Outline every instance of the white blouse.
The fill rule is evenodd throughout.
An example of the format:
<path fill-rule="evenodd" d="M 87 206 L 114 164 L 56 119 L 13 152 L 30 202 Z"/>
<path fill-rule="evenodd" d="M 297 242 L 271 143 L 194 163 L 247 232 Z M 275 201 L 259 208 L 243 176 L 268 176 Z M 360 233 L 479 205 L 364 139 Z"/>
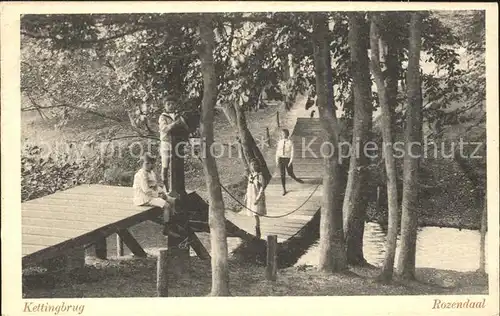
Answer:
<path fill-rule="evenodd" d="M 142 168 L 135 174 L 134 179 L 133 188 L 134 192 L 133 203 L 136 205 L 141 205 L 145 204 L 149 202 L 154 198 L 159 197 L 159 193 L 164 188 L 159 188 L 155 173 L 152 171 L 148 172 Z"/>

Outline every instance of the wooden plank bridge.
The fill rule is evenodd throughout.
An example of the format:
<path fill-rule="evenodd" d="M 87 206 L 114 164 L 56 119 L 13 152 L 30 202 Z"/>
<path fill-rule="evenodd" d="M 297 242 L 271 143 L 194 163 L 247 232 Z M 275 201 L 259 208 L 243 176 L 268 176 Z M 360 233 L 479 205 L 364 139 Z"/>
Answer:
<path fill-rule="evenodd" d="M 313 219 L 318 217 L 321 204 L 323 161 L 320 154 L 320 148 L 322 140 L 321 136 L 322 132 L 319 119 L 311 118 L 298 118 L 290 137 L 294 144 L 295 152 L 293 163 L 293 167 L 295 175 L 304 180 L 303 184 L 297 183 L 287 175 L 286 184 L 288 193 L 283 197 L 279 169 L 275 172 L 265 191 L 268 217 L 262 217 L 260 221 L 261 225 L 261 238 L 265 239 L 268 235 L 277 235 L 279 243 L 283 243 L 296 235 L 308 225 Z M 232 223 L 255 237 L 255 221 L 253 217 L 242 215 L 246 212 L 237 213 L 228 210 L 225 217 Z M 291 215 L 279 217 L 295 210 Z"/>
<path fill-rule="evenodd" d="M 21 203 L 22 215 L 22 245 L 23 265 L 27 265 L 56 257 L 76 249 L 85 247 L 90 244 L 97 244 L 97 248 L 105 249 L 105 238 L 117 232 L 135 255 L 145 255 L 135 239 L 127 232 L 128 228 L 144 221 L 156 219 L 164 213 L 162 209 L 151 207 L 137 207 L 132 204 L 132 189 L 127 187 L 119 187 L 99 185 L 82 185 L 40 198 Z M 100 251 L 96 250 L 98 256 Z"/>
<path fill-rule="evenodd" d="M 22 203 L 22 247 L 23 265 L 29 265 L 50 259 L 64 257 L 79 250 L 83 257 L 83 248 L 92 245 L 96 247 L 96 255 L 106 257 L 106 237 L 116 233 L 136 256 L 146 256 L 140 245 L 128 231 L 130 227 L 148 220 L 161 223 L 162 210 L 154 207 L 137 207 L 132 204 L 132 188 L 100 185 L 81 185 L 67 190 Z M 296 212 L 288 216 L 277 218 L 269 218 L 265 217 L 261 219 L 261 236 L 277 235 L 279 243 L 284 243 L 303 231 L 311 228 L 311 223 L 319 224 L 319 214 L 322 192 L 321 178 L 322 170 L 322 159 L 316 158 L 309 152 L 303 153 L 303 147 L 313 141 L 310 147 L 320 158 L 319 151 L 321 130 L 318 119 L 298 118 L 291 136 L 295 146 L 294 168 L 296 175 L 305 181 L 301 184 L 287 177 L 287 195 L 282 196 L 282 192 L 279 173 L 275 173 L 266 190 L 266 197 L 268 216 L 280 216 L 298 208 Z M 235 236 L 246 239 L 255 239 L 255 218 L 226 210 L 228 236 Z M 196 225 L 193 220 L 192 231 L 197 232 L 209 230 L 208 224 Z"/>

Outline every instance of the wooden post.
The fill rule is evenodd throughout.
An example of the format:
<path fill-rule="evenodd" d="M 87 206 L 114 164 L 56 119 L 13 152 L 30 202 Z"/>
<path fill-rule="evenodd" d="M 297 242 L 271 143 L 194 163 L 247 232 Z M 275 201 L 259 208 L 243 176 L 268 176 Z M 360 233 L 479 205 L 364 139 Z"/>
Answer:
<path fill-rule="evenodd" d="M 94 257 L 95 255 L 95 248 L 93 243 L 91 243 L 84 246 L 85 257 Z"/>
<path fill-rule="evenodd" d="M 246 162 L 246 157 L 243 150 L 243 146 L 239 137 L 237 138 L 238 154 L 239 155 L 238 158 L 244 159 Z"/>
<path fill-rule="evenodd" d="M 381 193 L 381 189 L 380 184 L 378 187 L 377 185 L 376 200 L 376 211 L 378 216 L 380 214 L 381 202 L 380 197 L 381 199 L 380 195 Z"/>
<path fill-rule="evenodd" d="M 106 239 L 107 238 L 103 237 L 96 240 L 94 245 L 95 247 L 95 253 L 96 257 L 103 260 L 107 258 L 107 248 Z"/>
<path fill-rule="evenodd" d="M 147 254 L 137 241 L 131 234 L 127 229 L 122 229 L 117 232 L 117 233 L 120 237 L 120 239 L 124 242 L 134 255 L 134 256 L 146 258 Z"/>
<path fill-rule="evenodd" d="M 119 234 L 116 234 L 116 239 L 117 247 L 116 245 L 117 251 L 117 256 L 120 257 L 124 255 L 124 244 L 122 239 Z"/>
<path fill-rule="evenodd" d="M 207 250 L 194 232 L 190 232 L 189 235 L 189 239 L 191 248 L 193 249 L 199 258 L 203 260 L 207 260 L 211 258 L 210 254 Z"/>
<path fill-rule="evenodd" d="M 280 128 L 279 112 L 280 111 L 277 111 L 276 114 L 277 127 Z"/>
<path fill-rule="evenodd" d="M 267 255 L 266 274 L 266 278 L 267 280 L 276 281 L 277 275 L 277 235 L 269 235 L 271 236 L 267 236 Z"/>
<path fill-rule="evenodd" d="M 266 138 L 268 147 L 271 147 L 271 142 L 269 129 L 270 128 L 266 127 Z"/>
<path fill-rule="evenodd" d="M 185 247 L 186 243 L 186 238 L 189 242 L 188 229 L 188 215 L 183 208 L 182 201 L 185 196 L 174 198 L 170 196 L 169 202 L 170 210 L 170 224 L 166 224 L 164 232 L 167 236 L 167 244 L 169 255 L 169 263 L 170 267 L 169 272 L 174 275 L 180 275 L 189 271 L 189 263 L 190 257 L 189 246 Z M 168 235 L 166 231 L 167 229 L 178 233 L 180 237 Z M 171 196 L 172 192 L 169 193 Z"/>
<path fill-rule="evenodd" d="M 187 194 L 185 188 L 184 156 L 185 154 L 184 150 L 185 148 L 184 144 L 188 141 L 188 134 L 186 130 L 180 129 L 176 129 L 171 131 L 170 138 L 171 150 L 170 155 L 169 182 L 169 188 L 173 195 L 178 195 L 182 196 Z"/>
<path fill-rule="evenodd" d="M 170 266 L 169 273 L 174 274 L 182 274 L 189 271 L 189 260 L 190 258 L 189 247 L 184 247 L 184 241 L 189 238 L 187 234 L 188 228 L 188 215 L 183 205 L 187 195 L 185 187 L 184 156 L 184 144 L 188 139 L 188 131 L 180 127 L 171 130 L 170 135 L 170 139 L 172 148 L 171 152 L 170 161 L 169 179 L 170 183 L 169 202 L 171 208 L 169 224 L 166 228 L 180 235 L 180 237 L 170 235 L 167 239 L 167 244 L 169 255 L 169 264 Z"/>
<path fill-rule="evenodd" d="M 157 297 L 168 297 L 168 249 L 163 248 L 159 250 L 159 254 L 157 262 Z"/>

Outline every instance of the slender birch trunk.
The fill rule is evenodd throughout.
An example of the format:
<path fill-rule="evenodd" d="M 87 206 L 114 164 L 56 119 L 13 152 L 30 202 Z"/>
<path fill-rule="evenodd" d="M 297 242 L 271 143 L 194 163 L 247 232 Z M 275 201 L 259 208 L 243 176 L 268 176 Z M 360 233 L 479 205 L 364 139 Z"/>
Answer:
<path fill-rule="evenodd" d="M 229 296 L 229 281 L 228 258 L 227 240 L 225 224 L 225 217 L 224 213 L 225 209 L 219 180 L 219 176 L 215 159 L 212 154 L 210 149 L 214 141 L 214 116 L 217 94 L 217 84 L 213 56 L 214 40 L 214 36 L 211 17 L 208 15 L 204 15 L 200 17 L 199 30 L 201 40 L 201 44 L 198 50 L 201 61 L 204 88 L 203 91 L 201 124 L 201 137 L 202 135 L 205 156 L 203 160 L 203 167 L 207 184 L 207 190 L 209 194 L 209 219 L 211 250 L 212 286 L 210 296 Z"/>
<path fill-rule="evenodd" d="M 382 268 L 379 280 L 386 282 L 391 280 L 393 276 L 399 220 L 398 211 L 397 179 L 396 172 L 396 166 L 392 144 L 393 137 L 392 132 L 391 110 L 388 99 L 388 93 L 380 64 L 380 57 L 379 44 L 381 40 L 377 24 L 378 20 L 376 14 L 371 17 L 370 35 L 371 51 L 371 69 L 375 79 L 381 111 L 381 117 L 383 144 L 383 151 L 385 164 L 387 183 L 388 211 L 388 229 L 386 243 L 386 251 Z"/>

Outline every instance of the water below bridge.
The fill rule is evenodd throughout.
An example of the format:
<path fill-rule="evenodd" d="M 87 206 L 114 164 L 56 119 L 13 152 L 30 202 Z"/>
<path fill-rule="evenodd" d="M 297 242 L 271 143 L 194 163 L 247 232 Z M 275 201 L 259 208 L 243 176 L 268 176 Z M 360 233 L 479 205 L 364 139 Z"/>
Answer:
<path fill-rule="evenodd" d="M 473 271 L 479 268 L 479 254 L 480 236 L 479 231 L 450 228 L 428 227 L 420 227 L 417 236 L 416 267 L 441 269 L 459 271 L 464 272 L 469 271 Z M 382 265 L 385 253 L 386 232 L 377 223 L 366 223 L 365 227 L 363 251 L 366 260 L 371 264 L 378 266 Z M 300 258 L 296 265 L 306 264 L 315 265 L 318 260 L 319 247 L 316 243 L 305 255 Z M 398 246 L 396 254 L 396 263 L 397 261 L 399 246 L 399 235 L 398 238 Z"/>
<path fill-rule="evenodd" d="M 479 266 L 479 252 L 480 236 L 479 231 L 451 228 L 423 227 L 418 230 L 417 242 L 416 267 L 462 271 L 475 271 Z M 364 238 L 364 254 L 367 261 L 371 264 L 378 266 L 382 264 L 385 251 L 385 233 L 381 226 L 375 223 L 366 223 Z M 131 228 L 131 232 L 145 249 L 164 247 L 165 241 L 162 235 L 160 226 L 151 222 L 145 222 Z M 294 265 L 317 265 L 319 249 L 316 242 L 308 250 Z M 108 241 L 108 249 L 109 253 L 112 257 L 116 252 L 115 236 L 109 236 Z M 238 238 L 228 238 L 229 253 L 238 246 L 242 241 Z M 200 233 L 199 237 L 208 249 L 210 245 L 209 234 Z"/>

